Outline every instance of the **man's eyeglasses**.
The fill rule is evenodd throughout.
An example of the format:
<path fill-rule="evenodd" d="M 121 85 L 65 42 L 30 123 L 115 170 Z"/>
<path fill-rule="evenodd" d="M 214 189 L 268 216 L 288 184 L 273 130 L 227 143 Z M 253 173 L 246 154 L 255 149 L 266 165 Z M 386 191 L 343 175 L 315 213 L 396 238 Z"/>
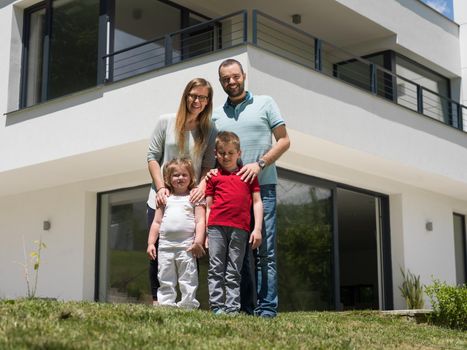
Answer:
<path fill-rule="evenodd" d="M 188 94 L 188 98 L 193 101 L 196 101 L 197 98 L 199 101 L 200 102 L 205 102 L 207 101 L 209 97 L 204 95 Z"/>

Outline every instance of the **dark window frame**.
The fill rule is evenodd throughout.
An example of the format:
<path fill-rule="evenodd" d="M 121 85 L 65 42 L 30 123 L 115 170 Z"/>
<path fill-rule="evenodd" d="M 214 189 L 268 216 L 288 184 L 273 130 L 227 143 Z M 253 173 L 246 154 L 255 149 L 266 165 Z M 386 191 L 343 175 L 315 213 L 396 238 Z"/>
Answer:
<path fill-rule="evenodd" d="M 19 107 L 23 108 L 27 107 L 27 94 L 29 71 L 28 73 L 29 55 L 29 44 L 31 24 L 31 16 L 32 14 L 41 10 L 45 10 L 45 27 L 43 47 L 49 40 L 49 19 L 47 1 L 49 0 L 45 0 L 25 9 L 23 18 L 24 18 L 22 41 L 22 47 L 21 70 Z M 42 55 L 41 88 L 41 95 L 38 103 L 42 102 L 44 97 L 46 86 L 44 86 L 46 80 L 46 71 L 44 71 L 44 61 L 49 58 L 47 52 L 47 58 L 44 48 Z"/>
<path fill-rule="evenodd" d="M 382 55 L 384 63 L 383 68 L 384 68 L 390 71 L 394 74 L 398 74 L 396 71 L 396 62 L 398 57 L 414 65 L 431 74 L 438 76 L 446 81 L 447 91 L 447 97 L 439 92 L 439 95 L 446 98 L 451 99 L 452 92 L 451 87 L 451 80 L 439 73 L 395 51 L 391 50 L 384 50 L 365 55 L 361 57 L 367 60 L 372 57 Z M 391 76 L 392 84 L 392 88 L 384 88 L 384 97 L 393 101 L 397 101 L 397 90 L 396 81 Z M 345 64 L 349 63 L 353 63 L 358 60 L 354 58 L 352 59 L 346 60 L 339 62 L 333 64 L 333 76 L 338 78 L 338 67 Z M 389 74 L 382 73 L 388 76 L 390 75 Z"/>
<path fill-rule="evenodd" d="M 20 109 L 25 108 L 55 99 L 48 96 L 49 88 L 49 76 L 50 60 L 53 12 L 53 0 L 44 0 L 29 7 L 24 10 L 23 15 L 24 20 L 23 24 L 22 47 L 20 87 L 19 106 Z M 45 21 L 42 46 L 42 60 L 41 64 L 42 68 L 41 75 L 41 92 L 37 102 L 28 106 L 27 102 L 28 96 L 27 97 L 28 81 L 29 47 L 31 15 L 40 10 L 45 10 Z M 99 54 L 106 45 L 102 40 L 106 35 L 106 28 L 102 26 L 100 18 L 102 14 L 102 10 L 106 8 L 108 0 L 99 0 L 99 12 L 97 66 L 96 82 L 95 87 L 99 82 L 100 66 Z M 72 92 L 62 95 L 65 96 L 74 92 Z"/>

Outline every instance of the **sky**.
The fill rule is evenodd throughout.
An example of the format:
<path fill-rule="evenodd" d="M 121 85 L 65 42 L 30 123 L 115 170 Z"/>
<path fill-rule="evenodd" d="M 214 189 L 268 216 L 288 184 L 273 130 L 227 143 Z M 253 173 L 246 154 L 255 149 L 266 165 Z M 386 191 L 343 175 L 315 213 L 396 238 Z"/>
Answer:
<path fill-rule="evenodd" d="M 453 19 L 453 5 L 452 0 L 422 0 L 424 3 L 433 8 L 447 17 L 451 19 Z"/>

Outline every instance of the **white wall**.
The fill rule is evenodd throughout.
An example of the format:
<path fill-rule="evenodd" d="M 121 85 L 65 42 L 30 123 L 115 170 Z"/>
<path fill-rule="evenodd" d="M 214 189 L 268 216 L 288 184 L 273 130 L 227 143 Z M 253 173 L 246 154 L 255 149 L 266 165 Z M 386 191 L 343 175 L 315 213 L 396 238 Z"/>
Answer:
<path fill-rule="evenodd" d="M 65 299 L 79 300 L 83 298 L 84 234 L 84 219 L 85 199 L 81 190 L 75 186 L 68 186 L 8 197 L 3 197 L 0 203 L 0 219 L 1 225 L 0 232 L 2 243 L 0 249 L 0 254 L 2 261 L 0 268 L 0 296 L 8 298 L 26 296 L 26 287 L 22 269 L 15 261 L 24 263 L 22 241 L 23 235 L 28 255 L 35 247 L 33 242 L 41 237 L 47 246 L 42 252 L 42 261 L 40 265 L 38 283 L 37 296 L 44 296 Z M 44 220 L 49 220 L 52 226 L 49 231 L 42 231 L 42 224 Z"/>
<path fill-rule="evenodd" d="M 110 190 L 135 186 L 149 183 L 150 179 L 147 170 L 135 172 L 125 173 L 109 177 L 103 177 L 88 181 L 11 196 L 0 197 L 0 268 L 0 298 L 12 298 L 26 296 L 26 287 L 22 268 L 18 263 L 24 263 L 22 240 L 23 235 L 28 253 L 35 249 L 33 242 L 41 237 L 47 246 L 42 253 L 42 261 L 39 272 L 37 295 L 67 300 L 94 300 L 95 261 L 96 253 L 97 193 Z M 45 232 L 41 226 L 45 220 L 51 221 L 51 229 Z"/>
<path fill-rule="evenodd" d="M 208 58 L 198 59 L 172 66 L 162 71 L 158 71 L 103 87 L 98 87 L 67 96 L 10 114 L 6 118 L 4 126 L 0 126 L 0 195 L 12 194 L 24 191 L 38 189 L 42 187 L 75 182 L 101 176 L 146 168 L 146 156 L 148 141 L 159 115 L 176 111 L 184 87 L 189 80 L 196 77 L 204 77 L 210 80 L 215 88 L 214 101 L 215 106 L 223 103 L 224 97 L 220 92 L 221 88 L 217 81 L 217 63 L 226 56 L 213 55 Z M 47 176 L 43 176 L 31 179 L 26 175 L 33 169 Z M 243 59 L 238 49 L 230 52 Z"/>
<path fill-rule="evenodd" d="M 248 77 L 251 91 L 274 96 L 288 125 L 295 138 L 292 144 L 292 151 L 303 154 L 323 162 L 344 166 L 349 169 L 358 169 L 360 172 L 394 180 L 467 200 L 467 139 L 465 134 L 438 122 L 396 105 L 381 98 L 377 98 L 366 92 L 254 48 L 248 48 L 249 62 Z M 311 163 L 292 162 L 287 165 L 300 171 L 312 167 Z M 342 176 L 336 171 L 332 179 L 338 181 L 348 182 L 348 175 Z M 361 177 L 355 179 L 358 187 L 364 187 L 369 185 Z"/>

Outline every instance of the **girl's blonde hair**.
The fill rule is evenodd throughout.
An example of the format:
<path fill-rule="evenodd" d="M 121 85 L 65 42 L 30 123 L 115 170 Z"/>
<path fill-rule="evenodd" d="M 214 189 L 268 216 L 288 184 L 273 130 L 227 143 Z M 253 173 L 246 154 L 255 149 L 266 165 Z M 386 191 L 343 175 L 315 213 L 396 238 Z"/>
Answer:
<path fill-rule="evenodd" d="M 208 101 L 203 111 L 199 114 L 198 119 L 199 121 L 197 129 L 197 138 L 195 141 L 194 153 L 195 157 L 200 156 L 204 146 L 207 141 L 210 128 L 211 128 L 211 122 L 212 104 L 213 90 L 211 84 L 206 80 L 202 78 L 193 78 L 186 86 L 184 90 L 176 117 L 176 131 L 178 146 L 180 154 L 184 154 L 185 150 L 185 136 L 186 134 L 185 125 L 188 113 L 187 102 L 188 96 L 193 88 L 202 87 L 208 87 Z"/>
<path fill-rule="evenodd" d="M 190 177 L 190 182 L 187 190 L 193 189 L 196 185 L 195 173 L 194 168 L 192 162 L 189 158 L 177 158 L 173 159 L 164 165 L 164 179 L 165 187 L 172 193 L 174 190 L 170 180 L 177 167 L 181 167 L 185 168 L 188 172 Z"/>

